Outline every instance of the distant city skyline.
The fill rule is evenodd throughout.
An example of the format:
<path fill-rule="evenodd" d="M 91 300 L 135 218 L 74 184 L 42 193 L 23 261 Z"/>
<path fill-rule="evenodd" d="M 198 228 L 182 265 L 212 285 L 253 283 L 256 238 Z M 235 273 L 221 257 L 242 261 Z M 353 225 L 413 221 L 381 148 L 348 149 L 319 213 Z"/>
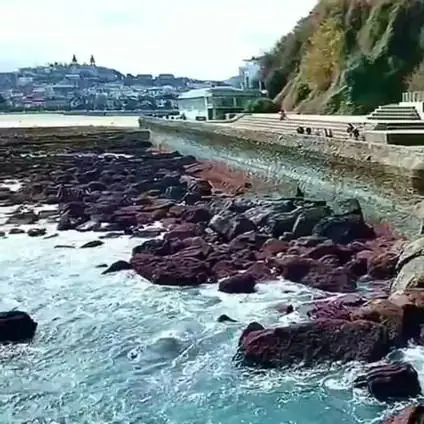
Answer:
<path fill-rule="evenodd" d="M 195 78 L 221 80 L 235 75 L 242 60 L 266 51 L 285 33 L 291 30 L 298 20 L 307 14 L 317 0 L 303 0 L 295 2 L 291 0 L 214 0 L 213 7 L 197 0 L 72 0 L 2 0 L 0 4 L 0 14 L 3 18 L 0 41 L 0 71 L 12 71 L 19 67 L 42 65 L 53 61 L 69 63 L 74 53 L 79 61 L 88 63 L 93 53 L 98 65 L 114 68 L 124 73 L 140 74 L 145 73 L 153 74 L 168 73 Z"/>

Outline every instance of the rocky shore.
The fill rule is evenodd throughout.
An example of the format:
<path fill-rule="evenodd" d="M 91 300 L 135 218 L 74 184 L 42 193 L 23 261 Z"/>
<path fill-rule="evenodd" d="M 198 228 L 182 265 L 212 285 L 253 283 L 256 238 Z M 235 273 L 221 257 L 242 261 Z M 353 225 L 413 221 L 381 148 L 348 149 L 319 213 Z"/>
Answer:
<path fill-rule="evenodd" d="M 259 283 L 273 284 L 281 278 L 316 289 L 316 299 L 299 311 L 302 321 L 288 326 L 267 328 L 256 322 L 247 323 L 235 351 L 235 365 L 279 368 L 298 366 L 308 367 L 329 362 L 361 361 L 365 366 L 353 385 L 359 390 L 366 390 L 377 399 L 383 401 L 414 398 L 422 393 L 417 373 L 410 364 L 384 360 L 391 350 L 404 347 L 410 342 L 424 344 L 424 240 L 407 241 L 366 222 L 358 200 L 345 198 L 331 204 L 308 199 L 298 187 L 289 198 L 259 197 L 247 177 L 216 164 L 200 162 L 191 156 L 155 150 L 150 142 L 139 138 L 136 133 L 98 131 L 94 138 L 73 135 L 73 142 L 53 140 L 47 143 L 31 143 L 30 138 L 21 143 L 15 138 L 12 145 L 4 137 L 0 146 L 0 206 L 14 207 L 0 233 L 0 237 L 13 237 L 27 228 L 28 237 L 52 238 L 39 222 L 44 219 L 57 223 L 57 231 L 93 232 L 93 240 L 80 248 L 93 249 L 116 237 L 130 237 L 143 239 L 128 257 L 99 270 L 105 275 L 123 270 L 132 270 L 153 284 L 180 287 L 215 283 L 218 290 L 235 295 L 253 293 Z M 34 336 L 37 325 L 26 313 L 14 311 L 0 315 L 0 341 L 18 342 L 30 339 Z M 388 423 L 421 423 L 422 407 L 412 407 Z M 293 305 L 280 305 L 281 314 L 294 313 Z M 20 189 L 12 190 L 6 183 L 12 180 L 19 181 Z M 234 321 L 229 310 L 227 315 L 218 318 L 219 322 Z M 57 250 L 70 247 L 57 245 Z"/>

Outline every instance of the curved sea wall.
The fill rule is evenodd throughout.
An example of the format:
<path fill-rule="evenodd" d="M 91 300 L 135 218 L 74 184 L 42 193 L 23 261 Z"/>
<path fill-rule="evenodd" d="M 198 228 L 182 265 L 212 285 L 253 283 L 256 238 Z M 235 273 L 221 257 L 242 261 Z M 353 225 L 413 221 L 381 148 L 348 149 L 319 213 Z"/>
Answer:
<path fill-rule="evenodd" d="M 227 137 L 233 140 L 241 140 L 248 143 L 263 144 L 272 144 L 277 148 L 301 156 L 319 158 L 329 166 L 343 166 L 347 172 L 353 172 L 357 176 L 369 180 L 373 180 L 376 184 L 398 193 L 420 195 L 424 194 L 424 150 L 418 147 L 408 147 L 361 141 L 334 139 L 321 137 L 286 134 L 280 134 L 274 131 L 254 130 L 237 127 L 235 123 L 223 124 L 218 124 L 145 118 L 144 121 L 151 130 L 167 131 L 182 134 L 191 134 L 209 136 Z"/>

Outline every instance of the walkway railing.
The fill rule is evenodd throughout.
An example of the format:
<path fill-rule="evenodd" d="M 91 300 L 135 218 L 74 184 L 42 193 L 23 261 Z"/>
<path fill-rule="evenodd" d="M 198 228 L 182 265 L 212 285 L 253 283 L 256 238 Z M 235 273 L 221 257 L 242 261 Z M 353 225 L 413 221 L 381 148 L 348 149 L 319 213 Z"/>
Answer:
<path fill-rule="evenodd" d="M 424 102 L 424 91 L 417 91 L 413 92 L 406 92 L 402 93 L 402 102 Z"/>

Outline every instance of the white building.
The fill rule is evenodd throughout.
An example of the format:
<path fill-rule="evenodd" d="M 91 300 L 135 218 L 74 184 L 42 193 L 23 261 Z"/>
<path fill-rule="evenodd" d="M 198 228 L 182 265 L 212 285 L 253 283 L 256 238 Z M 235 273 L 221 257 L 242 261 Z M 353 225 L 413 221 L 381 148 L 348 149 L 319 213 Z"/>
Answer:
<path fill-rule="evenodd" d="M 187 119 L 198 120 L 214 120 L 225 119 L 226 114 L 231 113 L 239 113 L 244 111 L 249 101 L 257 98 L 261 95 L 259 90 L 243 90 L 232 87 L 227 86 L 223 87 L 215 87 L 191 90 L 180 95 L 178 99 L 178 105 L 180 113 L 185 115 Z"/>
<path fill-rule="evenodd" d="M 241 81 L 241 89 L 254 89 L 261 90 L 261 67 L 259 61 L 254 59 L 249 60 L 245 60 L 244 65 L 239 68 L 239 74 Z"/>

